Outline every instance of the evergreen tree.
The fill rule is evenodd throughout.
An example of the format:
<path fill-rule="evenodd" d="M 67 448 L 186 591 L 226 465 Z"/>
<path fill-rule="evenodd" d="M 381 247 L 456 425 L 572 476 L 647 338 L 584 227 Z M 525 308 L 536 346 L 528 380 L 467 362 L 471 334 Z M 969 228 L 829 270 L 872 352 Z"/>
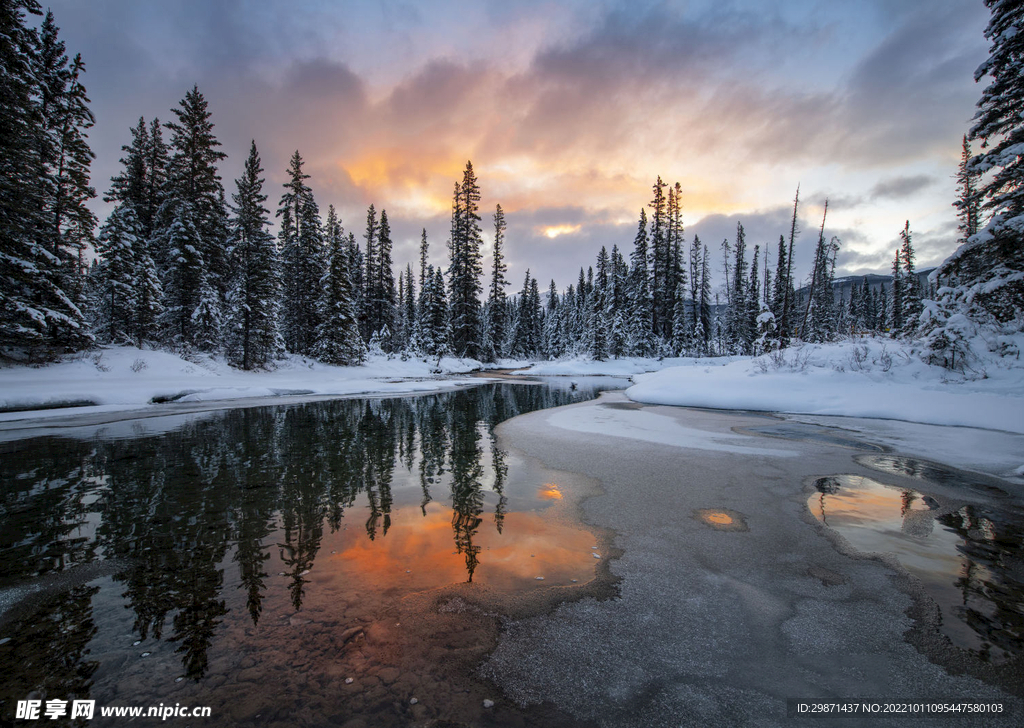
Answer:
<path fill-rule="evenodd" d="M 686 284 L 681 280 L 677 285 L 673 315 L 672 338 L 672 350 L 675 355 L 681 356 L 687 353 L 692 347 L 690 319 L 686 304 Z"/>
<path fill-rule="evenodd" d="M 892 267 L 892 280 L 891 297 L 888 308 L 890 317 L 888 327 L 891 337 L 896 338 L 903 329 L 904 323 L 903 314 L 905 309 L 903 300 L 904 282 L 899 248 L 897 248 Z"/>
<path fill-rule="evenodd" d="M 332 204 L 327 211 L 326 238 L 328 253 L 326 271 L 319 284 L 323 292 L 317 335 L 313 353 L 318 359 L 329 364 L 349 366 L 362 362 L 365 358 L 365 348 L 359 329 L 354 307 L 354 293 L 351 277 L 351 263 L 349 247 L 335 210 Z"/>
<path fill-rule="evenodd" d="M 647 224 L 646 210 L 641 209 L 637 232 L 634 242 L 634 249 L 630 257 L 631 264 L 628 282 L 628 298 L 630 302 L 630 316 L 626 350 L 629 355 L 644 357 L 652 356 L 655 352 L 655 344 L 653 332 L 653 321 L 650 271 L 649 270 Z"/>
<path fill-rule="evenodd" d="M 228 234 L 226 206 L 223 187 L 216 165 L 227 156 L 216 149 L 221 145 L 213 133 L 213 125 L 206 100 L 195 85 L 180 102 L 180 108 L 171 109 L 177 120 L 164 125 L 171 133 L 171 153 L 167 166 L 167 187 L 163 207 L 160 213 L 165 252 L 170 245 L 165 234 L 174 220 L 189 216 L 197 234 L 197 253 L 204 259 L 208 281 L 221 297 L 226 295 L 230 276 L 227 247 Z M 175 208 L 185 204 L 191 209 L 186 213 L 181 213 Z"/>
<path fill-rule="evenodd" d="M 209 304 L 208 296 L 211 289 L 207 279 L 206 267 L 202 252 L 201 237 L 196 225 L 190 203 L 182 202 L 175 205 L 175 215 L 164 235 L 167 261 L 163 282 L 164 298 L 160 323 L 166 342 L 173 348 L 180 351 L 188 351 L 199 348 L 201 341 L 206 340 L 205 331 L 202 336 L 195 326 L 199 319 L 204 326 L 212 323 L 208 309 L 196 316 L 201 304 L 206 308 Z"/>
<path fill-rule="evenodd" d="M 289 181 L 284 184 L 285 191 L 280 200 L 277 216 L 281 219 L 279 235 L 280 247 L 284 265 L 284 338 L 287 349 L 296 354 L 312 355 L 320 316 L 320 284 L 325 272 L 326 264 L 323 246 L 323 237 L 318 208 L 311 189 L 304 182 L 310 177 L 302 171 L 303 160 L 297 150 L 291 159 L 288 171 Z"/>
<path fill-rule="evenodd" d="M 451 344 L 456 355 L 478 358 L 480 354 L 480 322 L 481 308 L 479 298 L 482 289 L 480 281 L 482 274 L 481 250 L 482 240 L 479 211 L 480 191 L 471 162 L 467 162 L 461 186 L 457 182 L 453 201 L 452 234 L 449 248 L 450 256 L 449 275 Z"/>
<path fill-rule="evenodd" d="M 490 349 L 487 356 L 492 361 L 505 356 L 503 345 L 506 334 L 507 323 L 505 313 L 505 307 L 506 295 L 504 289 L 510 283 L 503 277 L 508 268 L 504 261 L 503 247 L 505 235 L 506 225 L 504 214 L 500 204 L 497 204 L 493 219 L 495 228 L 491 283 L 488 301 L 489 316 L 488 317 Z"/>
<path fill-rule="evenodd" d="M 651 283 L 652 305 L 652 324 L 654 333 L 660 337 L 664 337 L 671 317 L 671 311 L 668 305 L 670 293 L 666 290 L 669 283 L 670 244 L 668 237 L 667 211 L 664 190 L 666 186 L 659 175 L 653 187 L 654 196 L 648 206 L 652 209 L 651 226 Z"/>
<path fill-rule="evenodd" d="M 370 311 L 371 334 L 377 334 L 387 351 L 391 351 L 390 336 L 395 332 L 396 308 L 396 290 L 393 272 L 391 231 L 386 211 L 382 209 L 377 232 L 377 239 L 374 258 L 374 268 L 375 278 L 372 288 L 372 296 L 369 301 Z"/>
<path fill-rule="evenodd" d="M 690 247 L 689 258 L 690 282 L 691 317 L 691 330 L 695 333 L 697 328 L 699 315 L 698 307 L 697 303 L 700 297 L 700 290 L 702 267 L 702 245 L 698 236 L 695 235 Z"/>
<path fill-rule="evenodd" d="M 419 317 L 420 346 L 423 353 L 429 356 L 443 356 L 449 352 L 448 335 L 448 312 L 443 275 L 440 270 L 428 264 L 424 287 L 421 290 Z"/>
<path fill-rule="evenodd" d="M 702 355 L 709 355 L 713 331 L 713 325 L 711 313 L 711 303 L 712 291 L 709 253 L 705 244 L 701 257 L 701 282 L 699 294 L 699 300 L 696 304 L 699 312 L 697 326 L 695 330 L 695 338 L 700 346 Z"/>
<path fill-rule="evenodd" d="M 284 341 L 279 327 L 281 294 L 280 285 L 280 262 L 276 243 L 269 231 L 269 211 L 264 205 L 268 197 L 263 192 L 264 172 L 256 145 L 253 139 L 242 176 L 235 181 L 238 192 L 233 194 L 232 245 L 232 260 L 233 280 L 229 298 L 225 353 L 230 363 L 245 370 L 268 368 L 284 351 Z"/>
<path fill-rule="evenodd" d="M 363 269 L 362 306 L 359 312 L 360 326 L 364 340 L 369 341 L 373 334 L 378 329 L 375 317 L 375 303 L 378 299 L 376 288 L 379 277 L 377 272 L 378 222 L 375 208 L 372 202 L 367 211 L 366 226 L 363 238 L 365 242 Z"/>
<path fill-rule="evenodd" d="M 95 221 L 84 202 L 93 194 L 88 186 L 88 161 L 92 157 L 85 140 L 85 130 L 93 123 L 80 78 L 83 68 L 79 57 L 69 66 L 51 16 L 44 23 L 41 36 L 25 24 L 26 14 L 40 14 L 40 6 L 33 0 L 10 0 L 0 4 L 0 140 L 0 322 L 0 356 L 45 359 L 90 345 L 92 338 L 85 325 L 81 251 L 91 238 Z"/>
<path fill-rule="evenodd" d="M 921 289 L 917 276 L 914 261 L 915 256 L 912 245 L 909 220 L 900 234 L 901 240 L 900 256 L 902 260 L 904 289 L 902 293 L 902 312 L 903 326 L 901 331 L 902 335 L 912 335 L 917 329 L 920 323 L 920 317 L 923 309 Z"/>
<path fill-rule="evenodd" d="M 753 353 L 753 344 L 758 335 L 758 324 L 757 319 L 761 312 L 759 268 L 760 245 L 755 245 L 748 282 L 748 288 L 745 298 L 745 308 L 744 313 L 745 319 L 743 344 L 745 353 Z"/>
<path fill-rule="evenodd" d="M 965 133 L 962 143 L 962 154 L 956 177 L 958 196 L 953 205 L 957 210 L 959 239 L 960 244 L 965 242 L 979 231 L 980 223 L 980 215 L 981 195 L 978 187 L 980 176 L 974 167 L 970 143 Z"/>
<path fill-rule="evenodd" d="M 971 219 L 975 199 L 990 215 L 987 226 L 975 235 L 968 237 L 934 275 L 946 283 L 938 291 L 938 303 L 929 306 L 922 319 L 932 360 L 951 368 L 964 366 L 971 349 L 967 342 L 977 338 L 979 324 L 1003 335 L 1016 333 L 1024 329 L 1024 153 L 1024 119 L 1019 111 L 1024 105 L 1024 5 L 1017 0 L 984 0 L 992 15 L 984 35 L 990 42 L 989 57 L 975 72 L 976 82 L 987 76 L 990 81 L 983 91 L 968 139 L 981 141 L 979 154 L 964 163 L 964 174 L 957 176 L 961 195 L 957 205 L 961 223 L 961 239 L 976 225 L 980 227 L 980 219 Z M 977 195 L 970 195 L 970 176 L 980 184 Z M 1017 348 L 1003 345 L 999 349 L 1006 354 L 1014 354 Z"/>
<path fill-rule="evenodd" d="M 46 168 L 45 181 L 48 192 L 44 209 L 46 225 L 42 232 L 47 249 L 56 260 L 55 270 L 47 271 L 74 306 L 66 308 L 66 313 L 77 318 L 78 326 L 65 327 L 63 332 L 53 332 L 72 347 L 80 348 L 89 342 L 84 330 L 81 262 L 85 248 L 92 242 L 97 219 L 86 203 L 97 195 L 90 184 L 90 165 L 94 156 L 87 142 L 87 130 L 93 126 L 94 120 L 82 80 L 85 67 L 80 54 L 69 62 L 65 52 L 65 44 L 57 38 L 58 31 L 52 13 L 48 11 L 40 29 L 36 66 L 43 122 L 39 130 L 46 137 L 41 152 Z"/>
<path fill-rule="evenodd" d="M 96 250 L 102 262 L 99 284 L 95 326 L 98 337 L 103 343 L 124 344 L 133 341 L 137 286 L 137 274 L 136 253 L 141 235 L 141 226 L 130 203 L 123 203 L 114 208 L 101 229 L 96 245 Z"/>
<path fill-rule="evenodd" d="M 727 345 L 732 353 L 747 353 L 747 342 L 753 340 L 748 328 L 749 320 L 747 308 L 748 283 L 747 274 L 745 233 L 742 224 L 738 223 L 737 227 L 733 269 L 733 280 L 730 293 L 726 335 Z"/>
<path fill-rule="evenodd" d="M 419 252 L 419 261 L 420 265 L 419 282 L 420 290 L 422 290 L 425 284 L 427 270 L 429 247 L 426 230 L 423 227 L 421 235 L 421 240 Z"/>

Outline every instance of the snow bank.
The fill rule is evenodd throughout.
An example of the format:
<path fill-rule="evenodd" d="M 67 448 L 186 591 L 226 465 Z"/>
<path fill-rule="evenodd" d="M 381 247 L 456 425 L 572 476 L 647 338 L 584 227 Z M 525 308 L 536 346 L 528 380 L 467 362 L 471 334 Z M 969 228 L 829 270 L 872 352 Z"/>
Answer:
<path fill-rule="evenodd" d="M 630 399 L 645 403 L 903 420 L 928 424 L 974 427 L 1024 433 L 1024 367 L 1019 360 L 994 358 L 987 362 L 983 378 L 970 379 L 922 362 L 907 345 L 887 340 L 865 339 L 829 345 L 807 345 L 770 356 L 734 360 L 717 368 L 696 362 L 634 377 L 636 384 L 625 392 Z"/>
<path fill-rule="evenodd" d="M 538 362 L 527 368 L 513 373 L 518 375 L 541 376 L 632 376 L 663 369 L 667 367 L 698 364 L 705 367 L 719 367 L 737 359 L 733 357 L 724 357 L 703 359 L 683 358 L 650 359 L 644 358 L 624 358 L 596 361 L 588 357 Z"/>
<path fill-rule="evenodd" d="M 478 361 L 449 358 L 424 360 L 377 357 L 358 367 L 334 367 L 300 357 L 285 358 L 274 371 L 248 372 L 233 369 L 222 360 L 206 356 L 186 360 L 173 353 L 122 347 L 112 347 L 70 357 L 61 362 L 43 367 L 20 366 L 0 368 L 0 421 L 38 416 L 41 410 L 74 406 L 82 412 L 133 408 L 166 401 L 193 402 L 287 395 L 347 395 L 369 393 L 393 394 L 431 391 L 469 381 L 452 377 L 482 368 Z"/>

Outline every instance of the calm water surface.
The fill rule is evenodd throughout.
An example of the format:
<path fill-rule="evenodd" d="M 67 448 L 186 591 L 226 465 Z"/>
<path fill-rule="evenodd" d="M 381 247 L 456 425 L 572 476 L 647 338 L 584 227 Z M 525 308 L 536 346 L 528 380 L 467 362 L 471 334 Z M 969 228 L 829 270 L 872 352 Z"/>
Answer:
<path fill-rule="evenodd" d="M 817 518 L 838 532 L 858 551 L 893 553 L 906 570 L 917 578 L 939 609 L 939 628 L 955 645 L 971 651 L 985 661 L 999 662 L 1024 656 L 1024 512 L 1012 505 L 967 504 L 921 493 L 914 489 L 888 485 L 866 477 L 851 474 L 818 479 L 807 505 Z M 953 471 L 893 456 L 872 457 L 871 465 L 878 469 L 944 483 L 954 482 Z"/>
<path fill-rule="evenodd" d="M 92 698 L 100 705 L 211 705 L 213 719 L 175 721 L 200 725 L 399 725 L 445 719 L 486 724 L 527 724 L 530 719 L 509 706 L 483 707 L 488 687 L 465 677 L 490 648 L 497 622 L 474 596 L 520 598 L 546 590 L 573 590 L 593 579 L 602 558 L 598 537 L 568 519 L 562 499 L 566 477 L 497 447 L 494 426 L 521 413 L 593 398 L 599 390 L 622 386 L 622 380 L 588 382 L 574 390 L 563 380 L 539 385 L 493 384 L 421 397 L 340 400 L 206 413 L 154 434 L 159 420 L 89 438 L 47 437 L 0 444 L 0 724 L 13 718 L 17 700 Z"/>

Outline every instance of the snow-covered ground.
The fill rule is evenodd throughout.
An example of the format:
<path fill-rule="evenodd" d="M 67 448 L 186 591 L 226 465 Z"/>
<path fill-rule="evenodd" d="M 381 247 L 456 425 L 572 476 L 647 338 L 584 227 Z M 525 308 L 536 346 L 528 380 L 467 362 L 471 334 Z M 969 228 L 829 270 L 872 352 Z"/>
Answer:
<path fill-rule="evenodd" d="M 441 361 L 376 357 L 357 367 L 334 367 L 296 356 L 279 362 L 275 371 L 247 372 L 231 368 L 223 360 L 204 356 L 186 360 L 173 353 L 124 347 L 114 347 L 69 357 L 62 362 L 40 367 L 15 366 L 0 369 L 0 422 L 68 413 L 67 406 L 75 406 L 74 413 L 138 409 L 157 401 L 196 402 L 243 399 L 287 395 L 349 395 L 367 393 L 399 394 L 432 391 L 478 380 L 459 376 L 482 367 L 478 361 L 446 358 Z"/>
<path fill-rule="evenodd" d="M 976 427 L 1024 434 L 1024 362 L 1014 358 L 993 356 L 979 363 L 966 377 L 922 362 L 907 345 L 889 340 L 861 339 L 826 345 L 805 345 L 771 356 L 735 359 L 716 367 L 703 360 L 685 361 L 653 373 L 634 376 L 635 385 L 625 392 L 630 399 L 643 403 L 901 420 L 926 424 Z"/>
<path fill-rule="evenodd" d="M 993 355 L 977 362 L 966 377 L 922 362 L 909 345 L 886 339 L 859 339 L 828 345 L 807 345 L 756 358 L 743 357 L 652 359 L 626 358 L 598 361 L 582 358 L 549 362 L 503 361 L 493 366 L 519 369 L 515 374 L 538 376 L 575 376 L 604 375 L 633 377 L 635 384 L 626 391 L 631 400 L 646 403 L 897 420 L 936 425 L 953 425 L 1024 433 L 1024 361 Z M 188 360 L 168 352 L 115 347 L 73 356 L 47 367 L 0 367 L 0 421 L 68 414 L 67 406 L 76 404 L 75 413 L 146 408 L 152 401 L 207 402 L 296 395 L 400 394 L 432 391 L 480 380 L 461 376 L 484 366 L 474 360 L 375 357 L 359 367 L 333 367 L 299 357 L 286 358 L 274 371 L 246 372 L 231 368 L 223 360 L 204 356 Z M 1017 347 L 1024 349 L 1024 336 Z"/>

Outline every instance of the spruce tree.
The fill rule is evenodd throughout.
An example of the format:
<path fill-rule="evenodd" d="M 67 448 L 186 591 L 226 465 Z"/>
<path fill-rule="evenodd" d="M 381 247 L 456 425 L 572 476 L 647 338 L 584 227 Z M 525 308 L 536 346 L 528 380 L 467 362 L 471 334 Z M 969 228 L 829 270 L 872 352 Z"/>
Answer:
<path fill-rule="evenodd" d="M 950 367 L 962 367 L 969 352 L 968 340 L 977 338 L 979 324 L 1003 335 L 1012 335 L 1024 329 L 1024 164 L 1024 119 L 1019 111 L 1024 105 L 1024 5 L 1017 0 L 984 0 L 992 15 L 984 35 L 990 42 L 988 59 L 975 71 L 975 81 L 989 80 L 980 99 L 968 140 L 981 142 L 978 155 L 966 161 L 964 174 L 958 175 L 960 198 L 957 205 L 961 223 L 961 245 L 938 269 L 935 277 L 947 283 L 938 292 L 939 302 L 925 311 L 926 342 L 932 352 L 932 360 Z M 981 222 L 972 218 L 972 204 L 976 199 L 989 216 L 988 224 L 974 236 L 963 235 Z M 972 175 L 979 185 L 977 195 L 971 196 L 969 182 Z M 1016 347 L 999 346 L 1001 352 L 1015 355 Z"/>
<path fill-rule="evenodd" d="M 953 205 L 957 210 L 959 236 L 958 241 L 962 244 L 978 232 L 980 225 L 980 216 L 981 194 L 979 190 L 980 175 L 975 170 L 970 142 L 965 134 L 962 141 L 962 150 L 961 159 L 956 176 L 957 190 L 958 196 Z"/>
<path fill-rule="evenodd" d="M 374 260 L 375 265 L 374 270 L 375 278 L 372 289 L 373 295 L 369 302 L 370 308 L 371 334 L 376 334 L 381 341 L 386 351 L 392 351 L 392 346 L 390 340 L 396 328 L 396 291 L 393 270 L 391 232 L 386 210 L 382 209 L 378 226 Z"/>
<path fill-rule="evenodd" d="M 165 253 L 167 262 L 163 283 L 164 298 L 160 324 L 167 344 L 177 351 L 191 351 L 199 348 L 200 341 L 205 339 L 197 329 L 195 315 L 201 304 L 208 306 L 209 286 L 201 239 L 190 204 L 185 201 L 175 205 L 174 217 L 163 235 L 166 247 Z M 202 320 L 203 325 L 209 323 L 208 311 L 203 311 Z"/>
<path fill-rule="evenodd" d="M 377 268 L 378 224 L 375 206 L 371 203 L 367 211 L 366 224 L 364 235 L 365 247 L 363 254 L 363 279 L 361 308 L 358 314 L 363 338 L 368 342 L 378 329 L 375 305 L 378 299 L 377 292 L 378 275 Z"/>
<path fill-rule="evenodd" d="M 451 342 L 455 355 L 476 358 L 480 357 L 480 322 L 481 308 L 479 298 L 482 289 L 480 281 L 482 274 L 481 250 L 482 242 L 479 210 L 480 190 L 471 162 L 467 162 L 461 185 L 457 184 L 453 201 L 452 234 L 450 245 L 449 285 L 450 291 L 449 307 Z"/>
<path fill-rule="evenodd" d="M 734 250 L 733 279 L 730 291 L 729 308 L 727 323 L 727 345 L 732 353 L 747 353 L 746 348 L 747 342 L 753 340 L 748 329 L 749 320 L 747 308 L 748 283 L 747 274 L 745 232 L 741 223 L 737 223 L 736 241 Z"/>
<path fill-rule="evenodd" d="M 628 295 L 630 310 L 629 327 L 626 350 L 630 356 L 648 357 L 654 355 L 656 349 L 653 331 L 653 318 L 648 246 L 647 219 L 646 212 L 642 207 L 633 249 L 630 258 L 631 265 L 628 282 Z M 577 290 L 577 296 L 581 295 L 581 291 Z"/>
<path fill-rule="evenodd" d="M 185 204 L 190 208 L 187 214 L 191 219 L 198 236 L 198 252 L 205 262 L 209 283 L 222 296 L 226 294 L 230 276 L 227 246 L 228 233 L 225 196 L 216 165 L 227 157 L 217 149 L 220 145 L 213 132 L 212 114 L 204 97 L 195 85 L 180 102 L 180 108 L 171 109 L 177 120 L 164 125 L 171 133 L 170 147 L 171 154 L 167 164 L 167 186 L 164 205 L 160 215 L 167 230 L 166 220 L 173 221 L 177 215 L 176 207 Z"/>
<path fill-rule="evenodd" d="M 0 5 L 0 147 L 0 357 L 47 359 L 88 346 L 92 341 L 82 309 L 84 301 L 81 254 L 84 245 L 91 240 L 95 221 L 84 202 L 93 194 L 88 185 L 88 162 L 92 157 L 85 140 L 85 130 L 93 123 L 80 78 L 83 68 L 79 57 L 69 66 L 51 16 L 44 23 L 41 35 L 26 25 L 26 14 L 40 14 L 40 6 L 33 0 L 11 0 Z"/>
<path fill-rule="evenodd" d="M 351 366 L 362 362 L 365 358 L 365 348 L 359 329 L 354 307 L 354 293 L 351 277 L 351 263 L 349 247 L 335 209 L 329 205 L 326 227 L 327 257 L 326 271 L 320 282 L 320 288 L 323 292 L 316 340 L 313 351 L 314 356 L 325 363 L 343 366 Z"/>
<path fill-rule="evenodd" d="M 42 232 L 47 248 L 57 261 L 54 281 L 75 306 L 66 313 L 78 316 L 79 326 L 55 334 L 65 338 L 69 346 L 80 347 L 89 342 L 84 336 L 84 319 L 81 314 L 82 275 L 80 265 L 84 250 L 92 241 L 97 218 L 86 204 L 97 195 L 90 184 L 90 166 L 94 156 L 87 142 L 87 130 L 93 126 L 94 119 L 82 80 L 85 67 L 80 54 L 70 61 L 65 54 L 65 44 L 57 38 L 58 31 L 51 11 L 47 13 L 40 30 L 36 66 L 43 123 L 38 131 L 46 138 L 42 148 L 48 193 L 44 210 L 47 225 Z"/>
<path fill-rule="evenodd" d="M 141 226 L 130 203 L 126 202 L 115 207 L 102 227 L 96 245 L 96 250 L 102 263 L 99 279 L 95 327 L 98 338 L 104 343 L 117 344 L 130 343 L 134 338 L 134 325 L 137 289 L 137 277 L 136 250 L 142 235 Z"/>
<path fill-rule="evenodd" d="M 498 203 L 493 218 L 495 228 L 491 283 L 488 301 L 489 314 L 488 319 L 491 350 L 488 354 L 488 358 L 492 361 L 505 356 L 503 344 L 506 336 L 507 323 L 505 313 L 506 295 L 504 289 L 509 283 L 504 276 L 507 269 L 504 259 L 503 247 L 505 238 L 506 224 L 502 207 Z"/>
<path fill-rule="evenodd" d="M 303 160 L 297 150 L 291 159 L 288 171 L 289 181 L 283 184 L 285 191 L 280 200 L 277 216 L 281 219 L 279 235 L 284 272 L 284 338 L 288 351 L 302 355 L 312 355 L 320 316 L 320 285 L 326 266 L 319 210 L 311 190 L 304 182 L 310 177 L 302 171 Z"/>
<path fill-rule="evenodd" d="M 668 307 L 669 295 L 667 289 L 670 254 L 666 204 L 664 189 L 666 185 L 659 175 L 653 187 L 654 196 L 648 206 L 652 209 L 651 224 L 651 275 L 652 319 L 653 331 L 658 337 L 663 337 L 668 326 L 668 320 L 672 315 Z"/>
<path fill-rule="evenodd" d="M 889 314 L 888 328 L 892 338 L 897 338 L 902 331 L 904 324 L 904 303 L 903 299 L 904 293 L 904 282 L 901 262 L 900 249 L 897 247 L 892 266 L 892 273 L 891 296 L 888 308 Z"/>
<path fill-rule="evenodd" d="M 263 192 L 264 172 L 256 145 L 253 139 L 242 176 L 235 181 L 237 190 L 232 196 L 232 261 L 233 279 L 230 293 L 225 352 L 230 363 L 245 370 L 265 369 L 284 353 L 284 341 L 280 331 L 280 316 L 281 294 L 280 279 L 281 267 L 276 243 L 269 231 L 269 211 L 264 205 L 268 197 Z"/>
<path fill-rule="evenodd" d="M 918 280 L 914 260 L 915 256 L 912 244 L 908 220 L 900 235 L 901 241 L 900 256 L 902 260 L 904 288 L 902 295 L 902 314 L 903 324 L 901 334 L 908 336 L 915 333 L 920 323 L 920 317 L 923 309 L 921 288 Z"/>

